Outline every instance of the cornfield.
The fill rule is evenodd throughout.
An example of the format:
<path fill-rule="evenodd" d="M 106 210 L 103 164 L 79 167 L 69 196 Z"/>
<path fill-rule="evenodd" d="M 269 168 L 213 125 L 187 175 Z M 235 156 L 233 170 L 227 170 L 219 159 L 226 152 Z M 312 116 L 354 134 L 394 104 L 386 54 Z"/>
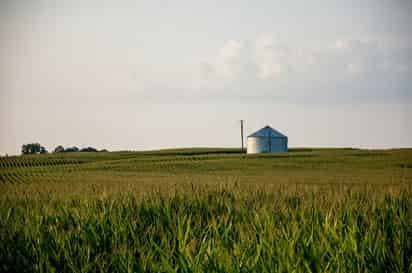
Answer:
<path fill-rule="evenodd" d="M 412 272 L 412 150 L 368 151 L 347 149 L 293 150 L 285 154 L 273 155 L 246 156 L 233 149 L 188 149 L 151 152 L 77 153 L 0 158 L 0 272 Z"/>

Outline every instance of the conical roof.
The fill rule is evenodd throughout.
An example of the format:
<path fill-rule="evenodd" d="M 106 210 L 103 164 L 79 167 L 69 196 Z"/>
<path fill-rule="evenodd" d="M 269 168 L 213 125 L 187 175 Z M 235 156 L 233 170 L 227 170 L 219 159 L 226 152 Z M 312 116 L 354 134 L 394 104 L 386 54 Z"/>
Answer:
<path fill-rule="evenodd" d="M 249 137 L 264 137 L 281 138 L 286 138 L 286 136 L 274 129 L 269 126 L 265 126 L 265 127 L 259 130 L 248 136 Z"/>

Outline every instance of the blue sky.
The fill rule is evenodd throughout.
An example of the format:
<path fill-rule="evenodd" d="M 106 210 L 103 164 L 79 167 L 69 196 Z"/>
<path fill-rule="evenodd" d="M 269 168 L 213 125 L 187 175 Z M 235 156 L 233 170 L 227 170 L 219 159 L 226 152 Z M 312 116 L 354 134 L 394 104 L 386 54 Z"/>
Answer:
<path fill-rule="evenodd" d="M 250 133 L 268 124 L 288 135 L 290 146 L 319 146 L 384 148 L 412 146 L 411 104 L 412 63 L 411 2 L 406 0 L 346 1 L 187 1 L 79 1 L 2 1 L 0 5 L 0 99 L 0 154 L 18 154 L 23 143 L 40 142 L 50 150 L 59 145 L 95 146 L 112 150 L 133 150 L 201 146 L 239 146 L 239 119 L 246 119 L 246 134 Z"/>

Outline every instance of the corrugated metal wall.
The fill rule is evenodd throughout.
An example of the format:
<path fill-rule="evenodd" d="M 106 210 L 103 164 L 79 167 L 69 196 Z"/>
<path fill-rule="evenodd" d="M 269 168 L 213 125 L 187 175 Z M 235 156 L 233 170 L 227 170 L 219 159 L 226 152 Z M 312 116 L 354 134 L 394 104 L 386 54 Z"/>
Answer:
<path fill-rule="evenodd" d="M 247 142 L 247 153 L 250 154 L 256 153 L 273 152 L 287 152 L 288 148 L 288 140 L 287 138 L 283 138 L 255 137 L 248 137 Z"/>

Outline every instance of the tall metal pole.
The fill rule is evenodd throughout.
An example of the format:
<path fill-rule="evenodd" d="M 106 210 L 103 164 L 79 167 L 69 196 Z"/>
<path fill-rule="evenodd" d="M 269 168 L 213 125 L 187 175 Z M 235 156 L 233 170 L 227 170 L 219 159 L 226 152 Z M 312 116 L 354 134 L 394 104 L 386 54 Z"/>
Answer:
<path fill-rule="evenodd" d="M 244 147 L 243 134 L 243 120 L 239 121 L 241 122 L 241 151 L 243 152 L 244 151 Z"/>

